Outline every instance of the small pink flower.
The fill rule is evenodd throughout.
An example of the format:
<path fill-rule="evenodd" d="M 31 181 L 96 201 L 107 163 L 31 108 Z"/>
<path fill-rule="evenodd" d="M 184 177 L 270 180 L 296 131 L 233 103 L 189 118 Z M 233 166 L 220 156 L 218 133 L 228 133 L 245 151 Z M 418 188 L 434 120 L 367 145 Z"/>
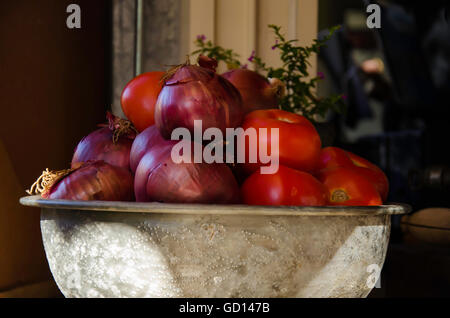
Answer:
<path fill-rule="evenodd" d="M 347 95 L 344 94 L 341 96 L 343 100 L 347 100 L 348 96 L 347 98 Z"/>
<path fill-rule="evenodd" d="M 256 50 L 253 50 L 249 58 L 248 59 L 249 62 L 252 62 L 254 60 L 256 52 L 254 51 Z"/>
<path fill-rule="evenodd" d="M 318 72 L 317 75 L 318 78 L 322 80 L 325 78 L 324 73 L 322 72 Z"/>
<path fill-rule="evenodd" d="M 199 35 L 197 35 L 197 40 L 202 41 L 203 42 L 206 38 L 207 37 L 203 34 Z"/>
<path fill-rule="evenodd" d="M 276 40 L 275 44 L 271 47 L 273 51 L 274 50 L 275 50 L 278 44 L 278 40 Z"/>

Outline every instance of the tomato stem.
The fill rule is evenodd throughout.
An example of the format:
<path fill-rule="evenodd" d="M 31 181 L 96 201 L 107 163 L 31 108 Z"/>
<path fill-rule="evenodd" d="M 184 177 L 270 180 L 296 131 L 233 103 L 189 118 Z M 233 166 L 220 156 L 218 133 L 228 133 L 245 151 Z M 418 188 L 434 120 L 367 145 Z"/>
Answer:
<path fill-rule="evenodd" d="M 341 189 L 340 189 L 333 191 L 333 192 L 331 196 L 331 201 L 334 202 L 344 202 L 349 200 L 350 198 L 347 193 L 343 190 Z"/>

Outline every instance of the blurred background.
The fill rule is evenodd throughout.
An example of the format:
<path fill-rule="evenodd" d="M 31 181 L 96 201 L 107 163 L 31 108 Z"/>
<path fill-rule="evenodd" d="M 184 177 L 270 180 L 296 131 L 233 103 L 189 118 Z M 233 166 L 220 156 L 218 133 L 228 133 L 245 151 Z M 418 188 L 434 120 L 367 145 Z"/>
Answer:
<path fill-rule="evenodd" d="M 448 133 L 450 89 L 450 37 L 448 1 L 278 0 L 76 0 L 17 0 L 0 2 L 0 71 L 0 103 L 3 119 L 0 129 L 0 236 L 0 297 L 61 297 L 48 268 L 40 236 L 38 210 L 21 206 L 17 202 L 45 167 L 58 170 L 68 167 L 76 143 L 105 119 L 105 111 L 109 109 L 121 117 L 120 95 L 124 85 L 137 74 L 147 71 L 166 70 L 168 65 L 178 64 L 195 49 L 194 42 L 198 34 L 239 54 L 243 63 L 253 50 L 269 65 L 280 65 L 278 53 L 271 49 L 275 36 L 267 29 L 268 24 L 280 25 L 287 37 L 307 46 L 334 25 L 342 25 L 318 56 L 311 59 L 310 75 L 323 72 L 324 76 L 317 89 L 319 97 L 338 92 L 345 95 L 348 109 L 346 115 L 330 114 L 319 127 L 326 145 L 335 145 L 357 153 L 380 166 L 387 174 L 391 187 L 389 201 L 409 203 L 415 212 L 409 217 L 393 217 L 391 240 L 379 287 L 369 297 L 449 296 L 450 269 L 450 212 L 449 208 L 450 168 Z M 81 29 L 69 29 L 66 25 L 67 5 L 77 3 L 81 10 Z M 371 2 L 381 7 L 381 28 L 368 29 L 366 8 Z"/>

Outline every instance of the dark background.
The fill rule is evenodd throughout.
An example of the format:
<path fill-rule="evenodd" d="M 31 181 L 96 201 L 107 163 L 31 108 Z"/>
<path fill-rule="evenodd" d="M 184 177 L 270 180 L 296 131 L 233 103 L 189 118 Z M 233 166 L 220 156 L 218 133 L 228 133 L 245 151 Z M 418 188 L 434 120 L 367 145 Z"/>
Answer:
<path fill-rule="evenodd" d="M 67 29 L 66 24 L 66 7 L 74 1 L 56 0 L 35 1 L 20 0 L 16 1 L 0 1 L 0 68 L 2 76 L 0 83 L 0 102 L 3 121 L 0 127 L 0 138 L 6 146 L 16 169 L 20 181 L 24 186 L 32 183 L 43 167 L 64 168 L 70 163 L 73 150 L 80 138 L 88 133 L 100 122 L 104 121 L 105 112 L 110 106 L 110 47 L 111 43 L 110 24 L 110 1 L 97 1 L 82 0 L 76 2 L 82 7 L 82 29 Z"/>
<path fill-rule="evenodd" d="M 449 1 L 334 1 L 320 0 L 319 5 L 319 28 L 325 29 L 337 24 L 342 25 L 342 29 L 331 39 L 327 47 L 320 53 L 320 62 L 329 84 L 321 92 L 344 92 L 347 96 L 348 114 L 330 116 L 329 121 L 334 127 L 333 145 L 337 145 L 361 155 L 378 164 L 386 173 L 390 182 L 389 202 L 405 202 L 411 205 L 413 214 L 427 208 L 450 207 L 450 173 L 449 129 L 450 101 L 450 46 Z M 428 229 L 430 233 L 420 239 L 410 235 L 404 225 L 404 218 L 394 216 L 389 247 L 381 278 L 381 287 L 373 290 L 369 297 L 448 297 L 450 280 L 450 252 L 448 243 L 431 242 L 431 229 L 424 224 L 420 225 L 424 231 Z M 381 7 L 381 29 L 369 29 L 362 24 L 358 25 L 358 15 L 366 15 L 365 6 L 370 3 L 378 3 Z M 383 61 L 386 70 L 379 73 L 366 72 L 361 61 L 377 57 Z M 445 218 L 439 219 L 439 235 L 449 237 L 449 212 Z M 428 220 L 438 220 L 436 210 L 430 209 L 426 212 Z"/>
<path fill-rule="evenodd" d="M 0 166 L 0 169 L 13 169 L 12 173 L 4 171 L 8 179 L 0 181 L 0 193 L 5 194 L 5 202 L 1 201 L 0 226 L 0 293 L 21 286 L 52 279 L 43 250 L 39 227 L 39 210 L 20 206 L 18 200 L 47 166 L 55 171 L 69 167 L 74 148 L 81 137 L 87 134 L 105 119 L 105 112 L 110 106 L 110 47 L 111 43 L 110 12 L 111 1 L 83 0 L 75 1 L 82 7 L 82 28 L 70 30 L 66 27 L 66 7 L 74 1 L 58 0 L 32 1 L 31 0 L 0 1 L 0 108 L 1 114 L 0 141 L 9 158 L 0 158 L 2 162 L 10 162 L 12 166 Z M 58 296 L 57 288 L 53 292 L 49 286 L 48 295 Z M 17 185 L 17 191 L 10 188 Z M 44 295 L 47 289 L 39 294 Z"/>

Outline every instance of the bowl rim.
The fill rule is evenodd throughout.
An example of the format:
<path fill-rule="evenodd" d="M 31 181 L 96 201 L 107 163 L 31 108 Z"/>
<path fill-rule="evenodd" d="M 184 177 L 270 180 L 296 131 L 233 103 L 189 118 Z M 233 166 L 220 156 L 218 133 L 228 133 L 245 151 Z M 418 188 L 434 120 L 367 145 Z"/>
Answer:
<path fill-rule="evenodd" d="M 278 216 L 366 216 L 389 215 L 399 215 L 411 213 L 411 205 L 400 203 L 394 203 L 378 206 L 261 206 L 239 205 L 199 204 L 144 202 L 104 201 L 86 201 L 51 199 L 43 199 L 38 195 L 21 197 L 19 201 L 22 205 L 46 209 L 109 212 L 160 214 L 215 215 L 255 215 Z"/>

